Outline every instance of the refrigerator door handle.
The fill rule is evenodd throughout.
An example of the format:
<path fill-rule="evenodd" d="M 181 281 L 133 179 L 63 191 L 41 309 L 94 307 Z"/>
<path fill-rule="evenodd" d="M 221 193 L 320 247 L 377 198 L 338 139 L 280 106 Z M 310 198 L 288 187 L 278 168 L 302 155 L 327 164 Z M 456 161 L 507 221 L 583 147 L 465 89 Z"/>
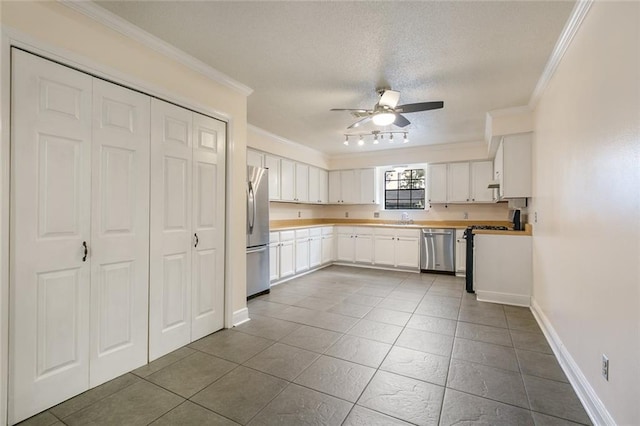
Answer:
<path fill-rule="evenodd" d="M 252 233 L 255 221 L 256 209 L 255 201 L 255 197 L 252 183 L 249 180 L 248 185 L 248 211 L 249 209 L 248 215 L 249 227 L 250 233 Z"/>
<path fill-rule="evenodd" d="M 267 250 L 268 247 L 266 246 L 262 246 L 260 247 L 248 249 L 246 251 L 247 254 L 254 253 L 262 252 Z"/>

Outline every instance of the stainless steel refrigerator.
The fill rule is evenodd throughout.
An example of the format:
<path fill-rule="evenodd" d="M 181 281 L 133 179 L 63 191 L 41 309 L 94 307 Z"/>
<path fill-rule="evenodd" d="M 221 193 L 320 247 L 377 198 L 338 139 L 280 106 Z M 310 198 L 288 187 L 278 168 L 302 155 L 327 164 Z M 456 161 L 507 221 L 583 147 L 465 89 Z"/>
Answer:
<path fill-rule="evenodd" d="M 248 174 L 246 191 L 247 197 L 247 298 L 269 292 L 270 286 L 269 261 L 269 201 L 268 178 L 268 169 L 248 165 Z"/>

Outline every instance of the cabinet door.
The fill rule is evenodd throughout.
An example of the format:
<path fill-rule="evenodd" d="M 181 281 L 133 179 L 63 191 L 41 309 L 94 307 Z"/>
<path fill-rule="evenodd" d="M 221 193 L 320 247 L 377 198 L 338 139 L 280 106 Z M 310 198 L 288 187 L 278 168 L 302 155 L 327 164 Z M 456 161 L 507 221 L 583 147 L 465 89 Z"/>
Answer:
<path fill-rule="evenodd" d="M 314 268 L 321 265 L 322 261 L 322 237 L 312 237 L 309 242 L 309 267 Z"/>
<path fill-rule="evenodd" d="M 91 292 L 90 387 L 96 386 L 147 363 L 148 331 L 149 272 L 149 191 L 150 97 L 98 79 L 93 80 L 93 103 L 92 184 Z"/>
<path fill-rule="evenodd" d="M 280 185 L 280 199 L 283 201 L 295 201 L 295 162 L 283 158 L 280 161 L 281 178 Z"/>
<path fill-rule="evenodd" d="M 251 149 L 247 149 L 247 154 L 246 152 L 247 160 L 247 166 L 264 167 L 265 167 L 264 161 L 265 155 L 257 151 Z"/>
<path fill-rule="evenodd" d="M 191 342 L 191 313 L 192 247 L 194 240 L 192 229 L 192 162 L 193 158 L 192 137 L 192 112 L 168 103 L 152 98 L 151 129 L 151 205 L 150 230 L 149 361 L 153 360 Z"/>
<path fill-rule="evenodd" d="M 322 264 L 326 264 L 332 262 L 334 259 L 334 251 L 335 238 L 331 235 L 322 235 Z"/>
<path fill-rule="evenodd" d="M 419 239 L 410 237 L 396 237 L 395 248 L 395 258 L 396 262 L 395 265 L 399 267 L 412 268 L 418 269 L 419 265 Z"/>
<path fill-rule="evenodd" d="M 200 114 L 193 113 L 193 205 L 192 228 L 193 240 L 191 342 L 223 328 L 224 323 L 223 311 L 224 307 L 224 227 L 225 171 L 226 123 Z"/>
<path fill-rule="evenodd" d="M 375 264 L 394 266 L 395 262 L 395 236 L 388 236 L 376 236 L 374 243 L 374 260 Z"/>
<path fill-rule="evenodd" d="M 456 273 L 464 275 L 466 268 L 466 239 L 463 238 L 464 232 L 463 230 L 456 230 L 456 236 L 455 259 L 455 265 Z"/>
<path fill-rule="evenodd" d="M 296 240 L 295 251 L 295 270 L 296 274 L 305 271 L 309 269 L 309 240 L 310 239 L 306 238 L 301 240 Z"/>
<path fill-rule="evenodd" d="M 12 163 L 12 210 L 20 213 L 12 216 L 11 255 L 12 280 L 11 293 L 12 315 L 9 350 L 13 365 L 9 370 L 12 385 L 9 424 L 13 424 L 88 389 L 89 385 L 90 270 L 92 255 L 83 262 L 83 241 L 91 247 L 91 121 L 92 77 L 15 49 L 12 66 Z"/>
<path fill-rule="evenodd" d="M 342 186 L 341 171 L 330 171 L 328 174 L 329 183 L 328 181 L 328 197 L 329 203 L 336 204 L 342 202 Z"/>
<path fill-rule="evenodd" d="M 318 179 L 319 183 L 318 188 L 318 202 L 324 204 L 328 202 L 328 172 L 325 170 L 319 169 L 319 174 Z"/>
<path fill-rule="evenodd" d="M 501 186 L 504 198 L 522 198 L 531 197 L 532 193 L 531 164 L 531 133 L 520 134 L 505 136 L 503 142 L 503 162 L 504 166 L 503 171 L 503 183 Z"/>
<path fill-rule="evenodd" d="M 308 165 L 296 163 L 295 166 L 295 201 L 304 202 L 309 202 L 309 167 Z"/>
<path fill-rule="evenodd" d="M 504 193 L 503 178 L 503 170 L 504 148 L 503 141 L 501 141 L 498 147 L 494 161 L 494 180 L 497 180 L 499 183 L 499 189 L 495 191 L 494 197 L 499 199 L 503 197 Z"/>
<path fill-rule="evenodd" d="M 280 253 L 280 243 L 271 243 L 269 246 L 269 251 L 270 273 L 270 283 L 278 280 L 280 276 L 279 267 L 280 269 L 280 261 L 279 257 Z"/>
<path fill-rule="evenodd" d="M 360 203 L 365 204 L 377 204 L 377 182 L 375 174 L 375 169 L 363 169 L 359 170 L 360 192 Z"/>
<path fill-rule="evenodd" d="M 373 236 L 371 235 L 357 234 L 355 237 L 355 261 L 361 263 L 373 263 Z"/>
<path fill-rule="evenodd" d="M 447 164 L 429 164 L 427 168 L 428 174 L 427 189 L 428 187 L 428 203 L 447 203 Z"/>
<path fill-rule="evenodd" d="M 448 164 L 448 176 L 447 174 L 448 189 L 447 202 L 470 202 L 470 178 L 469 165 L 468 161 L 463 163 L 452 163 Z"/>
<path fill-rule="evenodd" d="M 317 167 L 310 166 L 308 170 L 308 201 L 311 203 L 320 203 L 320 181 L 319 183 L 320 175 L 320 171 Z"/>
<path fill-rule="evenodd" d="M 354 235 L 344 234 L 338 234 L 337 241 L 337 255 L 336 257 L 338 261 L 347 262 L 353 262 L 355 254 L 355 240 Z"/>
<path fill-rule="evenodd" d="M 356 174 L 355 170 L 343 170 L 340 172 L 341 176 L 341 184 L 342 202 L 352 204 L 356 204 L 360 202 L 360 195 L 358 189 L 360 185 L 360 180 L 356 178 Z"/>
<path fill-rule="evenodd" d="M 281 184 L 281 179 L 280 158 L 271 156 L 269 155 L 265 155 L 265 167 L 269 169 L 268 176 L 269 174 L 269 200 L 281 200 L 281 190 L 280 192 Z"/>
<path fill-rule="evenodd" d="M 471 162 L 471 202 L 489 202 L 493 201 L 494 194 L 494 190 L 488 188 L 489 181 L 493 179 L 493 161 L 484 161 L 480 162 Z"/>
<path fill-rule="evenodd" d="M 280 278 L 284 278 L 293 275 L 295 272 L 295 241 L 291 240 L 292 241 L 285 241 L 280 243 Z"/>

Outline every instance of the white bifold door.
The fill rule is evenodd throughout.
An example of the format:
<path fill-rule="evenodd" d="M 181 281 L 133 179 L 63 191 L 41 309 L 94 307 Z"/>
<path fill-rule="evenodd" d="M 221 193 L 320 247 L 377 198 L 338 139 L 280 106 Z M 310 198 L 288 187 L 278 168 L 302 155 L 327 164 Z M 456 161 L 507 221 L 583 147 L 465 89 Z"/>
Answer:
<path fill-rule="evenodd" d="M 12 137 L 10 367 L 9 422 L 17 422 L 81 392 L 146 363 L 148 335 L 149 133 L 150 98 L 146 96 L 18 50 L 12 51 Z"/>
<path fill-rule="evenodd" d="M 154 98 L 152 102 L 151 125 L 151 197 L 149 352 L 150 361 L 223 327 L 224 289 L 224 164 L 226 132 L 225 123 Z"/>

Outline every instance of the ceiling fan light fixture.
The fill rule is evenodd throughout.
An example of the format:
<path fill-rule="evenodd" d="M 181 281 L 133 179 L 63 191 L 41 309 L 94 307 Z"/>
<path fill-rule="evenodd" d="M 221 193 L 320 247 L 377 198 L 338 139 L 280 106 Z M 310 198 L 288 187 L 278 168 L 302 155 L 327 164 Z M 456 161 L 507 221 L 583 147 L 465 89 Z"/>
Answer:
<path fill-rule="evenodd" d="M 386 126 L 391 124 L 395 121 L 396 117 L 397 116 L 393 113 L 389 112 L 383 112 L 373 115 L 372 120 L 375 125 L 380 126 Z"/>
<path fill-rule="evenodd" d="M 346 146 L 349 146 L 349 143 L 348 136 L 345 135 L 345 141 L 342 143 Z"/>
<path fill-rule="evenodd" d="M 363 146 L 364 144 L 364 140 L 362 135 L 361 134 L 359 141 L 358 139 L 358 144 L 359 146 Z"/>
<path fill-rule="evenodd" d="M 404 133 L 404 136 L 403 143 L 408 143 L 409 141 L 407 133 Z"/>

